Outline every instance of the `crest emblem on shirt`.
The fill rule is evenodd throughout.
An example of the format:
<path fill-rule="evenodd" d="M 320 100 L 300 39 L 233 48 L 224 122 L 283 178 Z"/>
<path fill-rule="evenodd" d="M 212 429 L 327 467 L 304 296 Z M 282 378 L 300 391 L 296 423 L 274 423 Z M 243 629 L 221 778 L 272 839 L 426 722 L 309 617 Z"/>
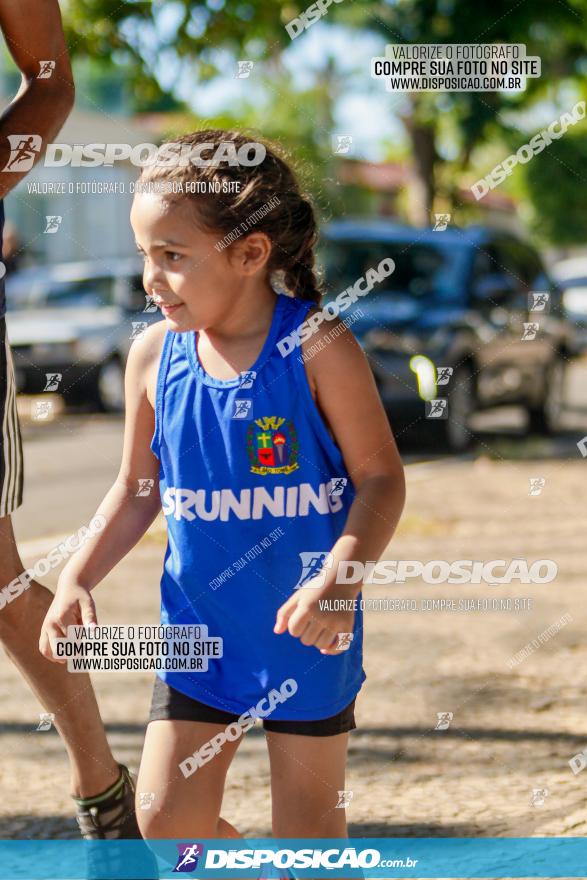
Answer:
<path fill-rule="evenodd" d="M 277 474 L 288 474 L 299 468 L 298 460 L 299 446 L 296 432 L 293 422 L 284 418 L 272 416 L 255 419 L 249 426 L 247 433 L 247 449 L 252 473 L 263 475 L 272 473 Z"/>

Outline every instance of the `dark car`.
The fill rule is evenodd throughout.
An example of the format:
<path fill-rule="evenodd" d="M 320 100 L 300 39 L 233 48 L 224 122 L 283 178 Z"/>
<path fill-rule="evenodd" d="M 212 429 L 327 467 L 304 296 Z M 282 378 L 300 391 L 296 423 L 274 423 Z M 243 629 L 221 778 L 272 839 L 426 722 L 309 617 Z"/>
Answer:
<path fill-rule="evenodd" d="M 131 343 L 152 322 L 161 319 L 161 313 L 146 298 L 142 283 L 142 262 L 134 256 L 126 259 L 61 264 L 45 267 L 24 269 L 7 278 L 7 330 L 13 352 L 17 387 L 20 392 L 37 393 L 52 389 L 61 393 L 69 404 L 92 403 L 106 411 L 121 411 L 124 403 L 124 366 Z"/>
<path fill-rule="evenodd" d="M 395 421 L 423 423 L 454 451 L 465 450 L 471 441 L 470 419 L 475 410 L 514 403 L 527 409 L 532 431 L 557 432 L 563 403 L 565 367 L 575 349 L 572 326 L 562 311 L 560 290 L 548 276 L 536 249 L 510 233 L 485 227 L 449 228 L 440 232 L 395 225 L 387 221 L 334 221 L 324 230 L 320 258 L 330 300 L 388 257 L 395 262 L 394 272 L 342 313 L 367 352 L 384 405 Z"/>

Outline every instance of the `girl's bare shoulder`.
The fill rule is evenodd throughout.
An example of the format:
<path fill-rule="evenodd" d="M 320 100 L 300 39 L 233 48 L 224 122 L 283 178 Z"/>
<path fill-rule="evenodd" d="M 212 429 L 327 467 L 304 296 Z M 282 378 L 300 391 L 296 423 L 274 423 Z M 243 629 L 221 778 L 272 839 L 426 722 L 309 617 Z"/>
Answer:
<path fill-rule="evenodd" d="M 167 328 L 166 321 L 162 320 L 151 325 L 140 337 L 135 340 L 130 348 L 127 365 L 127 381 L 133 386 L 144 391 L 151 406 L 155 407 L 155 398 L 158 369 L 164 340 Z"/>

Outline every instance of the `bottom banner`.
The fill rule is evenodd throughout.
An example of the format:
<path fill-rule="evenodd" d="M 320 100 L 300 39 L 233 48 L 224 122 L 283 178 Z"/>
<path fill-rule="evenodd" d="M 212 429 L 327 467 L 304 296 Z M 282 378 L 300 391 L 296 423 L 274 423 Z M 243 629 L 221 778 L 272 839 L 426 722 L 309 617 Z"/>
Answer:
<path fill-rule="evenodd" d="M 586 877 L 587 840 L 583 838 L 554 838 L 403 838 L 198 840 L 116 841 L 42 840 L 0 841 L 0 880 L 140 880 L 174 877 L 183 873 L 196 878 L 274 878 L 280 880 L 299 878 L 531 878 Z"/>

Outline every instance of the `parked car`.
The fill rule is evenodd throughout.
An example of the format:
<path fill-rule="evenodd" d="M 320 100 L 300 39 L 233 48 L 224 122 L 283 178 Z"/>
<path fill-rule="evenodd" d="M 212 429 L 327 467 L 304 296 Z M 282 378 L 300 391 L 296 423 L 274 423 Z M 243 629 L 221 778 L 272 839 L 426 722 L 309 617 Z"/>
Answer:
<path fill-rule="evenodd" d="M 139 258 L 72 263 L 24 269 L 6 278 L 7 330 L 13 353 L 18 391 L 37 394 L 46 390 L 57 390 L 71 404 L 89 401 L 106 411 L 120 411 L 124 403 L 124 367 L 132 337 L 161 316 L 158 310 L 150 310 L 142 284 L 142 265 Z"/>
<path fill-rule="evenodd" d="M 578 353 L 583 354 L 587 349 L 587 257 L 580 257 L 563 260 L 555 264 L 552 269 L 552 274 L 562 291 L 562 299 L 564 311 L 569 319 L 576 326 L 576 338 Z"/>
<path fill-rule="evenodd" d="M 559 289 L 548 276 L 536 249 L 508 232 L 483 227 L 451 228 L 441 232 L 395 225 L 387 221 L 346 220 L 331 223 L 323 232 L 321 258 L 330 300 L 387 257 L 395 261 L 395 271 L 340 316 L 348 317 L 368 356 L 384 404 L 395 423 L 428 418 L 427 425 L 453 451 L 466 450 L 471 440 L 470 419 L 475 410 L 506 404 L 518 404 L 528 411 L 531 429 L 549 433 L 558 430 L 563 402 L 565 367 L 574 349 L 572 327 L 563 314 Z M 447 404 L 432 403 L 440 398 Z"/>

